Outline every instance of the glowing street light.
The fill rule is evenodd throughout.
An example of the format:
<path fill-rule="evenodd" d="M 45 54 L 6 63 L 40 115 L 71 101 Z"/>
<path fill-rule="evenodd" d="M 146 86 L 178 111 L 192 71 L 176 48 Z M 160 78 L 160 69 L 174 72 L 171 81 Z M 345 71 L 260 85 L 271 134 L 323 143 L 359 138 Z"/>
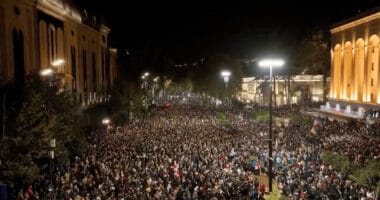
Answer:
<path fill-rule="evenodd" d="M 284 61 L 281 59 L 264 59 L 259 62 L 259 66 L 261 67 L 265 67 L 265 68 L 269 67 L 270 73 L 270 80 L 269 103 L 269 137 L 268 141 L 269 149 L 269 176 L 268 174 L 269 182 L 269 192 L 272 192 L 272 167 L 273 163 L 272 154 L 272 86 L 273 88 L 272 81 L 272 68 L 275 67 L 280 67 L 284 65 Z"/>
<path fill-rule="evenodd" d="M 109 118 L 105 118 L 102 120 L 102 124 L 107 125 L 110 123 L 110 119 Z"/>
<path fill-rule="evenodd" d="M 231 72 L 228 70 L 223 70 L 221 71 L 221 75 L 224 79 L 224 83 L 225 81 L 226 88 L 228 88 L 229 77 L 231 76 Z"/>
<path fill-rule="evenodd" d="M 50 64 L 54 67 L 58 67 L 62 65 L 65 61 L 64 59 L 57 59 L 55 60 Z"/>
<path fill-rule="evenodd" d="M 40 75 L 46 77 L 44 76 L 49 76 L 53 74 L 53 70 L 51 68 L 48 68 L 44 69 L 40 71 Z"/>
<path fill-rule="evenodd" d="M 221 72 L 221 76 L 223 77 L 225 85 L 225 87 L 227 91 L 227 92 L 228 93 L 228 87 L 229 77 L 231 76 L 231 72 L 228 70 L 222 70 Z M 229 104 L 228 99 L 228 96 L 227 99 L 226 98 L 227 105 Z M 227 96 L 229 95 L 227 94 Z"/>

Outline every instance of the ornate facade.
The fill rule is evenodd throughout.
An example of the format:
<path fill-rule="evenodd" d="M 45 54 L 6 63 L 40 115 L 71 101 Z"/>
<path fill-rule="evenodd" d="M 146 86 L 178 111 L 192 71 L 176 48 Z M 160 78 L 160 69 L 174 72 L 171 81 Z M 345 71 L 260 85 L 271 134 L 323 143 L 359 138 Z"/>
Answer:
<path fill-rule="evenodd" d="M 274 84 L 272 96 L 274 105 L 297 104 L 305 97 L 309 99 L 313 102 L 321 102 L 324 100 L 323 95 L 324 86 L 323 85 L 323 75 L 295 75 L 286 77 L 282 76 L 276 76 Z M 255 103 L 262 105 L 269 105 L 269 94 L 268 89 L 269 85 L 268 81 L 263 79 L 252 77 L 247 77 L 242 79 L 242 89 L 239 95 L 239 99 Z M 330 80 L 328 77 L 327 82 Z"/>
<path fill-rule="evenodd" d="M 379 49 L 380 33 L 380 9 L 375 9 L 335 26 L 330 30 L 331 34 L 331 74 L 332 78 L 331 83 L 329 98 L 334 101 L 342 101 L 346 103 L 361 104 L 376 106 L 380 105 L 380 72 L 379 68 L 380 62 L 380 53 Z"/>
<path fill-rule="evenodd" d="M 90 16 L 86 10 L 80 10 L 68 1 L 58 0 L 1 0 L 0 5 L 0 74 L 2 79 L 12 80 L 16 82 L 24 80 L 24 76 L 41 70 L 45 68 L 53 68 L 55 72 L 66 74 L 65 82 L 72 92 L 77 94 L 79 99 L 85 104 L 97 102 L 106 100 L 116 74 L 116 50 L 110 50 L 108 43 L 108 35 L 111 29 L 100 22 L 95 16 Z M 53 67 L 53 63 L 58 60 L 65 61 Z"/>

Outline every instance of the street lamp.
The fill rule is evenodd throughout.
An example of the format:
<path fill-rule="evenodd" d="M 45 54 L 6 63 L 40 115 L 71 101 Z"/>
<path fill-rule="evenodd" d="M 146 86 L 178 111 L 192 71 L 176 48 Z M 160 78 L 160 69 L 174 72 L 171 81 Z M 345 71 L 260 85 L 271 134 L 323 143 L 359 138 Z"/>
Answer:
<path fill-rule="evenodd" d="M 221 73 L 221 75 L 224 79 L 224 81 L 226 89 L 228 88 L 229 77 L 231 76 L 231 72 L 228 70 L 222 70 Z"/>
<path fill-rule="evenodd" d="M 102 124 L 107 125 L 110 123 L 110 119 L 109 118 L 105 118 L 102 120 Z"/>
<path fill-rule="evenodd" d="M 50 156 L 49 168 L 50 176 L 50 183 L 48 187 L 48 191 L 51 192 L 53 192 L 54 188 L 53 180 L 53 176 L 54 160 L 54 149 L 56 146 L 56 139 L 54 138 L 50 140 L 50 149 L 51 147 Z"/>
<path fill-rule="evenodd" d="M 106 131 L 108 134 L 108 127 L 110 123 L 110 119 L 108 118 L 104 118 L 103 120 L 102 118 L 102 124 L 106 127 Z"/>
<path fill-rule="evenodd" d="M 269 103 L 269 140 L 268 138 L 269 150 L 269 174 L 268 179 L 269 177 L 269 192 L 272 192 L 272 167 L 273 163 L 272 154 L 272 86 L 273 88 L 272 81 L 272 68 L 275 67 L 279 67 L 283 66 L 284 62 L 282 59 L 264 59 L 259 62 L 259 66 L 261 67 L 265 67 L 265 68 L 269 67 L 270 73 L 270 80 Z"/>
<path fill-rule="evenodd" d="M 41 69 L 40 74 L 41 76 L 45 77 L 49 76 L 53 74 L 53 70 L 51 68 L 47 68 L 42 70 Z"/>
<path fill-rule="evenodd" d="M 223 77 L 225 85 L 225 87 L 227 91 L 227 96 L 226 94 L 227 98 L 226 96 L 227 100 L 226 98 L 227 102 L 227 106 L 228 104 L 228 87 L 229 77 L 231 76 L 231 72 L 228 70 L 222 70 L 221 72 L 221 76 Z"/>
<path fill-rule="evenodd" d="M 149 72 L 145 72 L 141 77 L 141 78 L 143 81 L 142 85 L 142 89 L 144 89 L 144 105 L 145 109 L 148 109 L 148 100 L 147 87 L 148 81 L 147 83 L 147 78 L 150 74 Z"/>
<path fill-rule="evenodd" d="M 158 76 L 153 79 L 154 83 L 153 91 L 153 95 L 154 99 L 153 97 L 153 103 L 155 103 L 156 99 L 156 92 L 158 91 L 156 91 L 158 88 L 158 83 L 159 77 Z"/>
<path fill-rule="evenodd" d="M 62 65 L 65 61 L 64 59 L 57 59 L 55 60 L 50 64 L 54 67 L 58 67 Z"/>

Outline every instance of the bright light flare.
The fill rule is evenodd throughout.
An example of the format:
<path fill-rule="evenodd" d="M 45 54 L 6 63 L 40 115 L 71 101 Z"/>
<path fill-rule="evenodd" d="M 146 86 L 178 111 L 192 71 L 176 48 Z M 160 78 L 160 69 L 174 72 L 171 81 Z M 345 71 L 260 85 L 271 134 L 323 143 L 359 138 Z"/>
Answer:
<path fill-rule="evenodd" d="M 108 125 L 110 123 L 110 119 L 108 118 L 104 118 L 102 121 L 102 122 L 104 125 Z"/>
<path fill-rule="evenodd" d="M 58 59 L 54 60 L 51 64 L 52 66 L 57 67 L 63 64 L 65 61 L 64 59 Z"/>
<path fill-rule="evenodd" d="M 48 68 L 41 70 L 40 73 L 41 76 L 49 76 L 53 74 L 53 70 L 49 68 Z"/>
<path fill-rule="evenodd" d="M 223 70 L 222 72 L 221 70 L 221 76 L 225 77 L 229 77 L 231 74 L 231 72 L 227 70 Z"/>
<path fill-rule="evenodd" d="M 285 62 L 283 61 L 285 60 L 279 59 L 264 59 L 260 61 L 259 64 L 260 67 L 279 67 L 283 66 Z"/>

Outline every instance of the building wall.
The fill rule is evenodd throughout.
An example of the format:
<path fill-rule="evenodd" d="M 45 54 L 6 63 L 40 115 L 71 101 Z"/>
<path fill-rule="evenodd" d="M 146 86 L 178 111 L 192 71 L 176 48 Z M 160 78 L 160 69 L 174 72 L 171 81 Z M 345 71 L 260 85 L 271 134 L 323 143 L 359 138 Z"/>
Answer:
<path fill-rule="evenodd" d="M 25 75 L 37 72 L 45 68 L 53 68 L 56 73 L 64 73 L 66 76 L 64 82 L 69 89 L 77 94 L 79 98 L 85 104 L 97 102 L 105 100 L 116 75 L 111 73 L 111 68 L 115 68 L 116 62 L 110 62 L 109 55 L 108 35 L 110 31 L 108 27 L 97 22 L 95 18 L 69 4 L 61 0 L 1 0 L 0 5 L 0 75 L 2 79 L 17 81 L 22 81 Z M 52 62 L 58 59 L 63 59 L 64 63 L 56 67 L 52 67 Z"/>
<path fill-rule="evenodd" d="M 329 99 L 356 103 L 376 104 L 380 104 L 380 72 L 379 68 L 380 62 L 379 40 L 380 36 L 380 10 L 371 14 L 336 27 L 330 30 L 332 39 L 331 52 L 332 78 L 329 97 Z"/>
<path fill-rule="evenodd" d="M 288 77 L 281 76 L 277 76 L 275 82 L 273 89 L 273 101 L 275 105 L 284 105 L 288 103 L 292 103 L 293 104 L 298 103 L 302 99 L 301 95 L 301 91 L 304 87 L 309 92 L 311 101 L 315 102 L 319 102 L 323 101 L 323 89 L 324 91 L 323 82 L 323 75 L 296 75 Z M 257 103 L 261 105 L 269 105 L 269 83 L 263 79 L 251 77 L 247 77 L 242 79 L 242 89 L 239 95 L 240 99 L 245 101 Z"/>

